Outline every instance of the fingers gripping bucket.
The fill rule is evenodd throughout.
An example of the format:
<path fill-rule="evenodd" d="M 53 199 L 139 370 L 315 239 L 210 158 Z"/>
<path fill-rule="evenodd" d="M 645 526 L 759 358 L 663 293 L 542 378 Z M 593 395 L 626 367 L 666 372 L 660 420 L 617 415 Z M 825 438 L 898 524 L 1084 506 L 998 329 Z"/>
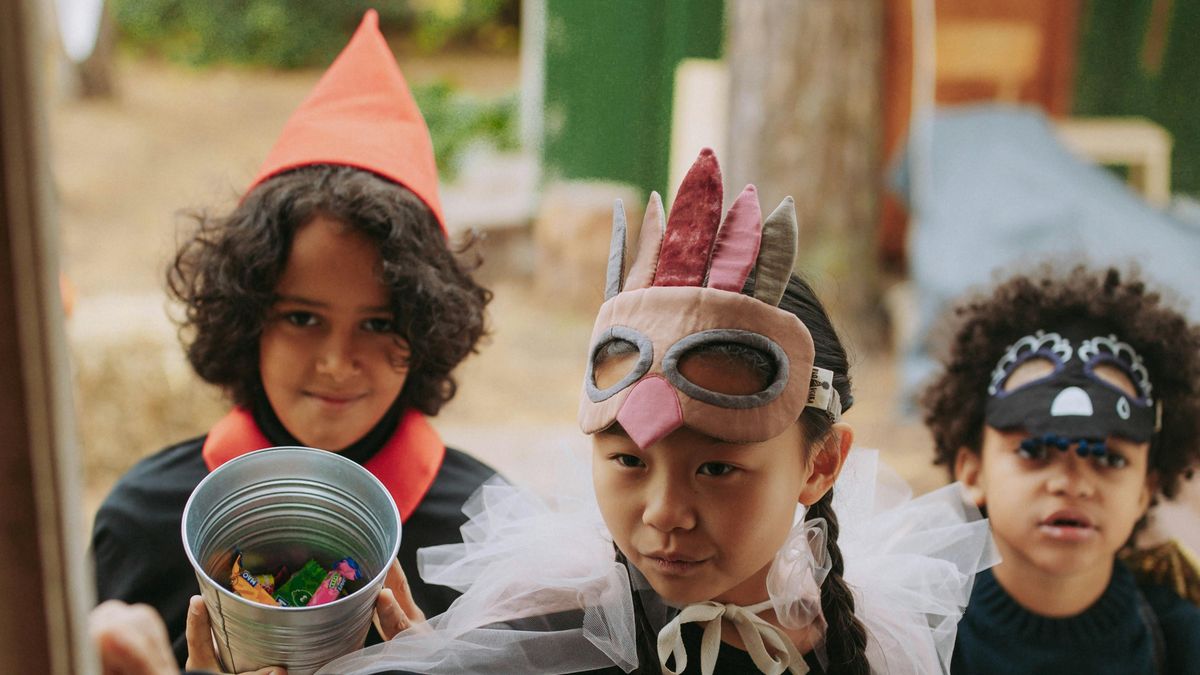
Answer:
<path fill-rule="evenodd" d="M 182 532 L 184 547 L 196 574 L 210 617 L 224 671 L 239 672 L 275 665 L 286 666 L 290 675 L 308 675 L 335 658 L 361 647 L 371 622 L 375 600 L 399 548 L 401 524 L 397 509 L 387 489 L 361 466 L 332 452 L 296 447 L 280 447 L 256 451 L 230 461 L 210 473 L 194 490 L 183 511 Z M 283 563 L 295 572 L 311 557 L 327 568 L 342 557 L 352 556 L 361 567 L 363 582 L 354 582 L 355 592 L 328 604 L 311 607 L 274 607 L 245 600 L 228 589 L 234 547 L 241 549 L 245 569 L 273 569 Z"/>

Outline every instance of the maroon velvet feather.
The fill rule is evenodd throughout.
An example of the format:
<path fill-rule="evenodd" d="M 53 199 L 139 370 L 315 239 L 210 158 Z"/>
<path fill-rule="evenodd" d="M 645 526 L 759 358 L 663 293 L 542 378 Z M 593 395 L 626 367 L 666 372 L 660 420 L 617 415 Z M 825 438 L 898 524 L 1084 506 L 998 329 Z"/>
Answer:
<path fill-rule="evenodd" d="M 720 221 L 723 194 L 720 169 L 713 151 L 705 147 L 690 169 L 681 184 L 671 209 L 664 235 L 653 285 L 658 286 L 700 286 L 703 282 Z"/>

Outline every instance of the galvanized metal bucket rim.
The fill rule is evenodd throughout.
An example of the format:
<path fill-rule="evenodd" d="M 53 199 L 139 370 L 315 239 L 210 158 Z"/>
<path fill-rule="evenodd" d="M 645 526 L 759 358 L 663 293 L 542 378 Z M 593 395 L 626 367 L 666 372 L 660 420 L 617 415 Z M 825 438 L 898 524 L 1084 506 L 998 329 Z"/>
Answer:
<path fill-rule="evenodd" d="M 229 599 L 250 607 L 294 613 L 310 611 L 318 611 L 348 601 L 353 594 L 316 606 L 276 606 L 255 602 L 242 597 L 225 587 L 224 582 L 214 579 L 197 561 L 188 541 L 187 532 L 188 516 L 196 496 L 206 484 L 226 468 L 254 456 L 273 451 L 303 451 L 320 454 L 354 466 L 365 474 L 378 488 L 391 506 L 396 515 L 397 531 L 394 544 L 387 560 L 397 560 L 402 532 L 402 524 L 398 509 L 390 492 L 379 479 L 361 465 L 335 452 L 304 446 L 273 446 L 252 451 L 228 461 L 207 474 L 193 490 L 183 509 L 180 530 L 185 552 L 193 568 L 202 572 L 213 584 L 214 590 L 220 594 L 224 600 Z M 389 572 L 391 562 L 383 564 L 381 571 L 362 584 L 364 588 L 372 586 Z"/>

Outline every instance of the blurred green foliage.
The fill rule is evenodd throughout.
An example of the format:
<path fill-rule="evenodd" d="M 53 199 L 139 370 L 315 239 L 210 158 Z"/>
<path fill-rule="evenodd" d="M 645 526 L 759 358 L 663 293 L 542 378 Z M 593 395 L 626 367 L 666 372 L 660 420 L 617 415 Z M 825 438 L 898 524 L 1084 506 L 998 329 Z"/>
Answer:
<path fill-rule="evenodd" d="M 475 143 L 487 143 L 501 151 L 514 150 L 519 146 L 517 122 L 518 99 L 515 94 L 492 100 L 482 100 L 460 93 L 445 82 L 413 87 L 413 95 L 425 118 L 431 134 L 439 172 L 443 179 L 452 180 L 458 171 L 465 152 Z"/>
<path fill-rule="evenodd" d="M 517 0 L 240 0 L 111 0 L 111 8 L 124 47 L 191 65 L 230 63 L 286 68 L 327 66 L 345 45 L 366 9 L 373 7 L 379 12 L 382 32 L 422 51 L 433 51 L 450 45 L 501 50 L 515 46 L 519 5 Z M 446 82 L 413 87 L 413 94 L 431 130 L 438 168 L 444 178 L 454 178 L 465 151 L 474 143 L 484 142 L 504 151 L 518 147 L 516 95 L 485 101 L 458 92 Z"/>
<path fill-rule="evenodd" d="M 1200 197 L 1200 86 L 1200 41 L 1195 37 L 1200 29 L 1200 2 L 1161 3 L 1154 0 L 1105 0 L 1085 3 L 1081 18 L 1074 112 L 1081 115 L 1112 116 L 1144 116 L 1163 126 L 1173 136 L 1172 171 L 1172 191 Z"/>
<path fill-rule="evenodd" d="M 434 51 L 453 43 L 469 42 L 479 47 L 490 49 L 501 49 L 515 47 L 517 40 L 517 27 L 519 16 L 519 0 L 406 0 L 411 12 L 411 35 L 416 46 L 423 51 Z"/>
<path fill-rule="evenodd" d="M 512 47 L 517 39 L 518 0 L 294 0 L 111 0 L 111 9 L 124 47 L 194 65 L 234 63 L 286 68 L 327 65 L 341 49 L 366 10 L 372 6 L 379 12 L 382 29 L 389 36 L 403 37 L 420 50 L 431 51 L 453 44 L 495 49 Z"/>

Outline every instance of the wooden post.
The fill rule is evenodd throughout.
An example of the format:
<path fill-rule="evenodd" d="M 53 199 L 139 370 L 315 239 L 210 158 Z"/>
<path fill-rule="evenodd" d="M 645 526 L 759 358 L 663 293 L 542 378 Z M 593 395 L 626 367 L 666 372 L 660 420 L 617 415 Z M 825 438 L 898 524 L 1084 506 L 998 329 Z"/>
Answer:
<path fill-rule="evenodd" d="M 38 26 L 35 0 L 0 0 L 0 379 L 0 579 L 4 579 L 4 601 L 0 606 L 0 672 L 69 674 L 88 672 L 82 620 L 94 597 L 86 578 L 77 455 L 74 447 L 57 268 L 47 164 L 45 119 L 39 104 Z"/>
<path fill-rule="evenodd" d="M 852 319 L 859 345 L 882 345 L 883 325 L 875 247 L 875 231 L 881 179 L 879 170 L 881 129 L 880 72 L 883 8 L 877 0 L 763 0 L 755 2 L 734 2 L 728 4 L 731 122 L 726 181 L 734 195 L 746 183 L 756 183 L 765 212 L 770 212 L 785 195 L 795 197 L 801 233 L 797 269 L 813 282 L 829 309 L 843 322 Z"/>

